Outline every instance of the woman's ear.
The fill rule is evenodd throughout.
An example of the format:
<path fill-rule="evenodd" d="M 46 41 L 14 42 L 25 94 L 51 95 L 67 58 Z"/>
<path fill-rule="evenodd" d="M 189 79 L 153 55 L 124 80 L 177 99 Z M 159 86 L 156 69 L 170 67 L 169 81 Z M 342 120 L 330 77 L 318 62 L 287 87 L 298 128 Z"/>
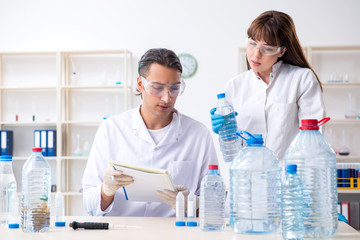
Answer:
<path fill-rule="evenodd" d="M 279 56 L 280 59 L 285 53 L 287 49 L 285 47 L 280 51 Z"/>

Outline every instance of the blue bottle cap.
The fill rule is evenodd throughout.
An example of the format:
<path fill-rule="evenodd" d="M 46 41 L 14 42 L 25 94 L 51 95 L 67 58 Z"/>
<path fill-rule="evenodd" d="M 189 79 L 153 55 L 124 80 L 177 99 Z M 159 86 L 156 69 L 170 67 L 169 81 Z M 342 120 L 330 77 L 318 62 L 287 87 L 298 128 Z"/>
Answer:
<path fill-rule="evenodd" d="M 295 164 L 290 164 L 286 165 L 286 172 L 291 173 L 296 173 L 297 169 L 297 165 Z"/>
<path fill-rule="evenodd" d="M 11 229 L 18 229 L 19 228 L 19 224 L 17 223 L 10 223 L 9 225 L 8 223 L 8 228 Z"/>
<path fill-rule="evenodd" d="M 197 222 L 194 222 L 190 221 L 192 222 L 187 222 L 187 226 L 192 227 L 196 227 L 197 226 Z"/>
<path fill-rule="evenodd" d="M 218 99 L 225 98 L 225 93 L 221 93 L 217 95 L 217 97 Z"/>
<path fill-rule="evenodd" d="M 175 224 L 175 226 L 185 226 L 185 221 L 176 221 Z"/>
<path fill-rule="evenodd" d="M 65 222 L 55 222 L 55 227 L 63 227 L 67 224 Z"/>
<path fill-rule="evenodd" d="M 262 134 L 251 134 L 255 137 L 248 136 L 250 137 L 246 140 L 247 145 L 251 145 L 249 146 L 253 145 L 254 146 L 263 145 L 264 141 L 263 142 Z"/>
<path fill-rule="evenodd" d="M 0 157 L 0 161 L 5 161 L 3 162 L 8 161 L 12 161 L 12 156 L 10 155 L 1 155 Z"/>

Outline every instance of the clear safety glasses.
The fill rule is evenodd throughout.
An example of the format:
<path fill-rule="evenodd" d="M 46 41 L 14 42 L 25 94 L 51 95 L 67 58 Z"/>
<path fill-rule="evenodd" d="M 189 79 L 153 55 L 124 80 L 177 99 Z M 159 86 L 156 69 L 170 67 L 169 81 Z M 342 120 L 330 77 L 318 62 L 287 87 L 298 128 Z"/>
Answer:
<path fill-rule="evenodd" d="M 145 78 L 141 76 L 142 82 L 146 92 L 151 95 L 154 96 L 160 97 L 164 96 L 168 91 L 170 96 L 171 97 L 175 97 L 180 96 L 184 91 L 185 87 L 185 83 L 182 78 L 180 82 L 172 84 L 166 84 L 154 82 L 148 82 Z"/>
<path fill-rule="evenodd" d="M 255 51 L 256 48 L 259 48 L 260 52 L 264 55 L 270 56 L 273 55 L 277 54 L 285 47 L 277 47 L 266 45 L 260 45 L 256 43 L 257 42 L 250 38 L 249 37 L 247 41 L 248 43 L 247 47 L 252 51 Z"/>

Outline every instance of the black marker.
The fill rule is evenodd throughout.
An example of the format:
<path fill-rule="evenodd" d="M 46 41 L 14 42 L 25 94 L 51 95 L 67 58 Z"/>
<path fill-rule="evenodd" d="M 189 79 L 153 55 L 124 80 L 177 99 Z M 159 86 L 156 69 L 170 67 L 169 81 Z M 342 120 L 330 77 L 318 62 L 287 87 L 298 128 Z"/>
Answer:
<path fill-rule="evenodd" d="M 75 231 L 77 228 L 92 229 L 109 229 L 109 223 L 97 222 L 78 222 L 74 221 L 69 224 L 70 228 L 71 226 Z"/>

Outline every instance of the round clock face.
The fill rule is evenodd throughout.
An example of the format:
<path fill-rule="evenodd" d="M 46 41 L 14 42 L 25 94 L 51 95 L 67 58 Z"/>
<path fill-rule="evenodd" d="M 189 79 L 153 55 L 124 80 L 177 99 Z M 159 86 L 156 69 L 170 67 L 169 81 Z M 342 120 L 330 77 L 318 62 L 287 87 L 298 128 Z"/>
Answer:
<path fill-rule="evenodd" d="M 183 53 L 178 56 L 182 65 L 182 75 L 180 75 L 184 78 L 188 78 L 194 75 L 197 69 L 197 62 L 195 58 L 191 55 L 189 54 Z"/>

